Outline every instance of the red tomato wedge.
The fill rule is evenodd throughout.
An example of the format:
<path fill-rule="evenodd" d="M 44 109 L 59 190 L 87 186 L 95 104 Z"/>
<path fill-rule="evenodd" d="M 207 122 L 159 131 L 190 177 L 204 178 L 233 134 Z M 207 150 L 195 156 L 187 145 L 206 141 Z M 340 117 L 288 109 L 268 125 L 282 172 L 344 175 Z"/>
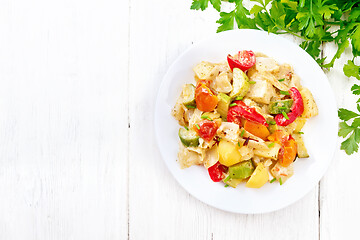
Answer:
<path fill-rule="evenodd" d="M 227 170 L 227 167 L 223 165 L 218 162 L 217 163 L 209 168 L 208 167 L 208 172 L 210 177 L 214 182 L 218 182 L 222 180 L 224 178 L 224 174 Z"/>
<path fill-rule="evenodd" d="M 245 72 L 246 71 L 250 68 L 256 63 L 256 59 L 255 55 L 253 51 L 241 50 L 243 51 L 239 51 L 238 55 L 233 57 L 229 54 L 227 57 L 227 59 L 230 69 L 233 70 L 233 68 L 238 68 Z"/>
<path fill-rule="evenodd" d="M 218 124 L 214 121 L 206 120 L 204 120 L 198 123 L 198 127 L 194 127 L 195 130 L 201 138 L 202 138 L 206 141 L 208 141 L 208 142 L 212 140 L 216 133 L 218 128 Z"/>

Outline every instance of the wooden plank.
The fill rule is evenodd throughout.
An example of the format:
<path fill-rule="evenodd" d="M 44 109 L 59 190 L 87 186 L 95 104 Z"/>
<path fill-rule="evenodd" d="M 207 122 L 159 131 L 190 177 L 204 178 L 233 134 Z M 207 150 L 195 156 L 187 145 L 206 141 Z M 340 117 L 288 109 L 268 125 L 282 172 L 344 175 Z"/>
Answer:
<path fill-rule="evenodd" d="M 336 150 L 335 156 L 330 167 L 321 183 L 320 202 L 321 203 L 320 239 L 328 240 L 335 239 L 355 239 L 358 235 L 358 222 L 356 218 L 360 215 L 360 208 L 358 203 L 360 202 L 360 195 L 358 189 L 358 184 L 360 180 L 360 176 L 357 171 L 360 167 L 359 154 L 354 154 L 350 156 L 346 155 L 344 151 L 339 150 L 341 139 L 339 139 L 339 145 Z M 343 73 L 343 66 L 351 56 L 350 50 L 346 50 L 342 58 L 337 61 L 333 69 L 327 73 L 328 78 L 337 99 L 338 107 L 343 107 L 352 110 L 356 110 L 356 102 L 358 97 L 352 95 L 350 89 L 356 80 L 347 78 Z M 326 44 L 324 50 L 325 55 L 330 59 L 336 52 L 336 47 L 331 44 Z"/>
<path fill-rule="evenodd" d="M 129 234 L 131 239 L 268 239 L 318 239 L 318 188 L 313 189 L 308 195 L 295 204 L 282 210 L 272 213 L 260 215 L 245 215 L 228 213 L 210 207 L 195 199 L 182 189 L 170 174 L 161 158 L 155 142 L 153 123 L 154 104 L 158 87 L 165 72 L 178 55 L 191 45 L 192 41 L 197 41 L 215 33 L 217 26 L 215 22 L 218 14 L 214 11 L 206 12 L 189 11 L 190 1 L 178 1 L 165 4 L 160 0 L 148 2 L 137 0 L 131 0 L 130 25 L 130 119 L 131 123 L 130 136 L 130 201 Z"/>
<path fill-rule="evenodd" d="M 127 239 L 127 181 L 128 93 L 127 89 L 128 69 L 128 1 L 105 0 L 75 1 L 70 0 L 56 1 L 38 0 L 34 1 L 16 0 L 0 2 L 0 51 L 0 159 L 1 163 L 0 174 L 0 239 Z"/>

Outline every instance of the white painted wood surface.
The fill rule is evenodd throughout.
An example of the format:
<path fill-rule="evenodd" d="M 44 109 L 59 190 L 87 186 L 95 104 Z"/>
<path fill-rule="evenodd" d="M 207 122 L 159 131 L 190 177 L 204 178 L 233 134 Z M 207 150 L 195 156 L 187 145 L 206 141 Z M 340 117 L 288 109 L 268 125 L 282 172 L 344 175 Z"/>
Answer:
<path fill-rule="evenodd" d="M 167 170 L 161 158 L 154 139 L 153 122 L 153 110 L 158 87 L 167 69 L 177 56 L 194 42 L 205 38 L 215 32 L 217 15 L 216 11 L 197 12 L 189 10 L 190 0 L 159 1 L 131 0 L 61 0 L 1 0 L 0 5 L 0 215 L 0 239 L 24 239 L 31 240 L 54 239 L 297 239 L 354 239 L 358 236 L 357 229 L 360 197 L 358 184 L 360 180 L 358 154 L 350 157 L 337 149 L 332 165 L 319 185 L 300 201 L 280 211 L 261 215 L 244 215 L 227 213 L 210 207 L 195 199 L 182 189 Z M 340 107 L 354 108 L 355 98 L 349 93 L 352 82 L 342 75 L 341 65 L 347 60 L 344 56 L 328 76 Z M 326 45 L 323 53 L 330 57 L 334 52 L 334 46 Z"/>

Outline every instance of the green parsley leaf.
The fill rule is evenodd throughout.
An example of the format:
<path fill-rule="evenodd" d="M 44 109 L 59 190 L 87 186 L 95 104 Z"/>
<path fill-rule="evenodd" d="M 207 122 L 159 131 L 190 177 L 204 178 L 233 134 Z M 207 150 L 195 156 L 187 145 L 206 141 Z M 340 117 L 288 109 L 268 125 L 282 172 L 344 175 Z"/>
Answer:
<path fill-rule="evenodd" d="M 349 60 L 348 60 L 347 64 L 345 64 L 343 68 L 344 74 L 348 77 L 354 77 L 360 80 L 360 66 L 355 65 L 353 61 Z"/>
<path fill-rule="evenodd" d="M 258 5 L 254 5 L 252 9 L 250 10 L 250 14 L 257 14 L 263 10 L 264 8 Z"/>
<path fill-rule="evenodd" d="M 232 11 L 228 13 L 224 12 L 221 12 L 220 15 L 220 19 L 215 22 L 220 24 L 220 25 L 217 30 L 217 32 L 220 32 L 228 30 L 232 30 L 234 27 L 234 23 L 235 11 Z"/>
<path fill-rule="evenodd" d="M 360 95 L 360 85 L 354 84 L 351 88 L 352 93 L 355 95 Z"/>
<path fill-rule="evenodd" d="M 221 8 L 221 0 L 210 0 L 210 2 L 215 9 L 219 12 L 220 12 Z"/>
<path fill-rule="evenodd" d="M 345 40 L 345 41 L 338 44 L 338 48 L 337 51 L 332 59 L 329 63 L 322 66 L 322 67 L 326 68 L 333 67 L 334 63 L 336 59 L 340 58 L 341 55 L 349 45 L 349 41 L 347 40 Z"/>
<path fill-rule="evenodd" d="M 285 12 L 283 4 L 277 1 L 272 1 L 272 6 L 269 11 L 271 16 L 273 20 L 276 24 L 278 26 L 281 28 L 284 28 L 285 26 L 285 20 L 286 12 Z"/>
<path fill-rule="evenodd" d="M 342 108 L 341 107 L 338 111 L 338 117 L 342 120 L 347 121 L 351 119 L 359 116 L 360 115 L 352 111 Z"/>
<path fill-rule="evenodd" d="M 331 15 L 336 11 L 334 10 L 338 10 L 337 6 L 334 4 L 330 5 L 325 5 L 321 6 L 318 10 L 321 15 L 324 19 L 330 19 Z"/>
<path fill-rule="evenodd" d="M 341 122 L 339 123 L 339 127 L 338 136 L 341 137 L 346 138 L 350 132 L 351 132 L 355 129 L 354 128 L 350 126 L 345 122 Z"/>
<path fill-rule="evenodd" d="M 351 126 L 351 127 L 355 129 L 356 128 L 360 127 L 360 118 L 355 118 L 352 123 Z"/>
<path fill-rule="evenodd" d="M 248 28 L 253 29 L 257 29 L 257 28 L 253 19 L 251 18 L 250 17 L 250 13 L 248 9 L 244 7 L 242 3 L 244 1 L 242 0 L 236 0 L 235 16 L 234 16 L 238 27 L 239 29 Z"/>
<path fill-rule="evenodd" d="M 356 51 L 360 51 L 360 24 L 359 22 L 357 26 L 350 36 L 351 40 L 352 46 Z"/>
<path fill-rule="evenodd" d="M 350 155 L 355 152 L 357 152 L 359 147 L 358 145 L 360 141 L 360 129 L 356 129 L 347 140 L 346 140 L 341 143 L 341 149 L 346 151 L 345 152 L 349 155 Z"/>
<path fill-rule="evenodd" d="M 349 14 L 348 20 L 351 21 L 360 21 L 359 16 L 360 18 L 360 7 L 356 7 L 358 8 L 353 9 Z"/>
<path fill-rule="evenodd" d="M 320 55 L 321 51 L 320 47 L 321 45 L 321 41 L 310 41 L 305 43 L 307 44 L 303 47 L 306 52 L 308 53 L 315 59 Z"/>
<path fill-rule="evenodd" d="M 202 11 L 206 9 L 208 6 L 208 4 L 209 0 L 193 0 L 192 4 L 190 8 L 190 9 L 197 10 L 201 9 Z"/>

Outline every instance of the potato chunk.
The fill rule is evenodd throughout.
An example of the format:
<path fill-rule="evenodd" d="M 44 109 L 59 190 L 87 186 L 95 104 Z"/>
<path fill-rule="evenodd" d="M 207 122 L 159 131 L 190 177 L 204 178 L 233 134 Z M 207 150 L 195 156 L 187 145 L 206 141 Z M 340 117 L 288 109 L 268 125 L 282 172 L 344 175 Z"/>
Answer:
<path fill-rule="evenodd" d="M 272 85 L 268 81 L 260 80 L 255 80 L 255 82 L 250 88 L 250 90 L 246 96 L 250 98 L 259 103 L 269 104 L 270 102 L 271 97 L 275 95 L 275 90 Z"/>
<path fill-rule="evenodd" d="M 246 187 L 253 188 L 259 188 L 263 186 L 269 180 L 269 176 L 268 171 L 263 164 L 264 163 L 259 163 L 256 168 L 255 170 L 246 184 Z"/>
<path fill-rule="evenodd" d="M 312 94 L 309 89 L 305 88 L 303 88 L 300 92 L 301 95 L 303 99 L 304 105 L 304 111 L 301 117 L 308 118 L 314 117 L 314 116 L 318 115 L 318 108 Z"/>
<path fill-rule="evenodd" d="M 207 79 L 210 75 L 213 68 L 214 68 L 214 64 L 209 62 L 202 61 L 193 68 L 193 70 L 196 76 L 197 77 L 202 80 L 203 80 Z"/>

